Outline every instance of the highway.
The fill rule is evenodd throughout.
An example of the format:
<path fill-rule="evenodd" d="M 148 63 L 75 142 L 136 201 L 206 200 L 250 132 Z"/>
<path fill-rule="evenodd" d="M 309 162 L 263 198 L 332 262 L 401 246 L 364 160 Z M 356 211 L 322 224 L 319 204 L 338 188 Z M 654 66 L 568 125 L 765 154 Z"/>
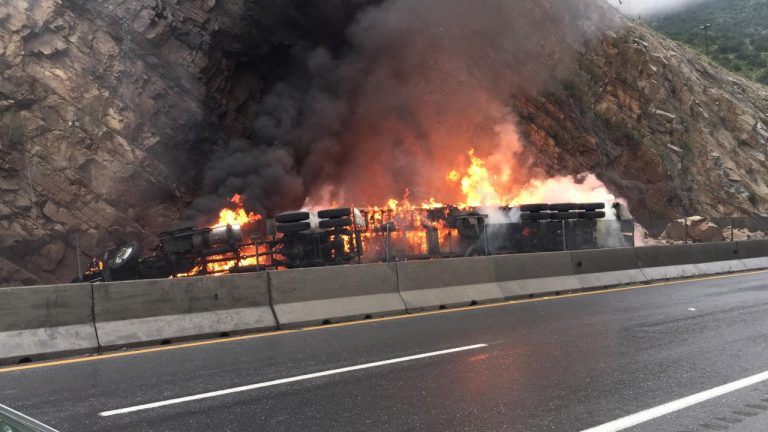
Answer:
<path fill-rule="evenodd" d="M 768 431 L 768 374 L 758 375 L 768 371 L 768 272 L 489 306 L 310 329 L 118 353 L 114 355 L 0 369 L 0 402 L 62 431 L 583 431 L 629 430 L 634 431 Z M 630 416 L 655 408 L 650 417 L 633 425 Z M 686 398 L 697 394 L 696 403 L 685 407 Z M 738 380 L 758 376 L 747 383 Z"/>

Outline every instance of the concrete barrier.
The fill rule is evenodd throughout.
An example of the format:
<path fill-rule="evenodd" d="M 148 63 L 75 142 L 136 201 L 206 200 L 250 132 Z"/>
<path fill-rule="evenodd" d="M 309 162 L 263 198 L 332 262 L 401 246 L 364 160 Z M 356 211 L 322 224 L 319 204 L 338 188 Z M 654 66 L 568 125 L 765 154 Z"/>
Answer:
<path fill-rule="evenodd" d="M 719 243 L 710 243 L 645 247 L 636 248 L 642 269 L 649 281 L 681 278 L 720 273 L 726 273 L 744 270 L 746 266 L 739 260 L 738 251 L 738 244 L 734 242 L 721 242 Z"/>
<path fill-rule="evenodd" d="M 759 269 L 768 268 L 768 240 L 753 240 L 749 241 L 742 241 L 738 242 L 738 255 L 746 270 Z"/>
<path fill-rule="evenodd" d="M 409 313 L 451 307 L 457 307 L 495 302 L 504 300 L 504 295 L 496 282 L 494 262 L 493 257 L 473 257 L 468 258 L 422 261 L 401 262 L 397 264 L 398 282 L 400 292 Z"/>
<path fill-rule="evenodd" d="M 646 276 L 640 268 L 638 256 L 634 248 L 620 248 L 616 249 L 609 249 L 574 251 L 572 255 L 574 274 L 581 288 L 585 289 L 600 288 L 645 282 L 647 281 Z"/>
<path fill-rule="evenodd" d="M 270 308 L 267 275 L 263 273 L 235 275 L 121 282 L 94 284 L 95 323 L 101 347 L 107 349 L 202 337 L 207 337 L 275 329 L 276 321 Z"/>
<path fill-rule="evenodd" d="M 719 242 L 717 243 L 710 243 L 694 244 L 690 245 L 691 261 L 698 270 L 698 275 L 706 275 L 730 273 L 747 270 L 743 262 L 739 259 L 738 252 L 738 244 L 735 242 Z"/>
<path fill-rule="evenodd" d="M 0 364 L 16 363 L 22 360 L 38 360 L 66 355 L 73 355 L 98 352 L 97 339 L 92 316 L 92 293 L 90 284 L 70 284 L 68 285 L 0 288 Z"/>
<path fill-rule="evenodd" d="M 494 271 L 494 277 L 505 299 L 513 299 L 535 295 L 572 292 L 581 289 L 579 282 L 574 276 L 571 252 L 544 253 L 498 256 L 490 257 L 493 263 Z"/>
<path fill-rule="evenodd" d="M 400 314 L 407 312 L 398 291 L 396 269 L 395 264 L 370 264 L 362 265 L 300 269 L 268 272 L 272 303 L 280 328 L 297 328 L 307 326 L 358 320 Z"/>
<path fill-rule="evenodd" d="M 447 307 L 486 303 L 537 295 L 564 293 L 585 289 L 768 267 L 768 240 L 619 249 L 545 253 L 318 268 L 224 276 L 90 284 L 0 288 L 0 364 L 96 352 L 99 346 L 106 349 L 168 341 L 205 337 L 364 319 Z"/>
<path fill-rule="evenodd" d="M 690 249 L 690 245 L 666 245 L 662 246 L 640 247 L 636 249 L 642 270 L 646 277 L 649 281 L 673 279 L 694 276 L 698 275 L 700 270 L 693 264 Z"/>

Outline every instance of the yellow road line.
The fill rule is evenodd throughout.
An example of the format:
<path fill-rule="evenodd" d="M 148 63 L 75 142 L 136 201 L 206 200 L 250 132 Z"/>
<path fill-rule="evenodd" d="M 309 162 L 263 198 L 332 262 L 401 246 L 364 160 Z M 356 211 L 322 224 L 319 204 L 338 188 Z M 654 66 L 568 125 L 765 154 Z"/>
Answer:
<path fill-rule="evenodd" d="M 309 331 L 313 331 L 348 326 L 361 325 L 394 320 L 414 318 L 432 315 L 444 314 L 499 307 L 584 296 L 612 293 L 646 288 L 650 288 L 677 284 L 720 279 L 768 273 L 768 269 L 748 272 L 703 277 L 622 287 L 541 297 L 528 299 L 521 299 L 489 304 L 463 307 L 387 317 L 310 327 L 296 330 L 281 330 L 271 332 L 192 342 L 181 343 L 156 347 L 139 349 L 81 357 L 43 362 L 0 368 L 0 373 L 4 373 L 18 371 L 101 360 L 172 350 L 232 342 Z"/>
<path fill-rule="evenodd" d="M 165 345 L 156 347 L 137 349 L 129 351 L 124 351 L 58 360 L 41 362 L 8 367 L 4 368 L 0 368 L 0 373 L 45 367 L 93 361 L 112 358 L 129 356 L 171 350 L 209 345 L 226 342 L 231 342 L 269 336 L 274 336 L 299 331 L 297 330 L 281 330 L 267 333 L 263 333 L 231 337 L 223 339 L 215 339 L 192 342 L 181 343 L 173 345 Z"/>

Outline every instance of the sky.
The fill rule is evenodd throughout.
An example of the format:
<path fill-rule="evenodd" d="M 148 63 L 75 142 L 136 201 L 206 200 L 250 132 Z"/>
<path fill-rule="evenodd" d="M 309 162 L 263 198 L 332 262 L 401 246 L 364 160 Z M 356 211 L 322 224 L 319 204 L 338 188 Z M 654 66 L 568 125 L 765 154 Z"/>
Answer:
<path fill-rule="evenodd" d="M 673 11 L 690 4 L 698 2 L 703 0 L 621 0 L 622 6 L 619 0 L 606 0 L 615 6 L 619 7 L 621 11 L 628 15 L 636 16 L 639 15 L 649 15 Z"/>

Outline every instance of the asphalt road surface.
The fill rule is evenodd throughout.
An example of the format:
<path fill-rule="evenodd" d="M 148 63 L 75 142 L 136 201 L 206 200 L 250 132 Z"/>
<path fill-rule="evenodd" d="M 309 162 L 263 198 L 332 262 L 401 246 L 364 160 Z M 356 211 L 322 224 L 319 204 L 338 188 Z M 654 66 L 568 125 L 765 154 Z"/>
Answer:
<path fill-rule="evenodd" d="M 768 366 L 768 272 L 673 284 L 374 321 L 145 352 L 134 352 L 72 363 L 61 362 L 22 370 L 0 370 L 0 402 L 63 431 L 585 431 L 740 431 L 768 431 Z"/>

